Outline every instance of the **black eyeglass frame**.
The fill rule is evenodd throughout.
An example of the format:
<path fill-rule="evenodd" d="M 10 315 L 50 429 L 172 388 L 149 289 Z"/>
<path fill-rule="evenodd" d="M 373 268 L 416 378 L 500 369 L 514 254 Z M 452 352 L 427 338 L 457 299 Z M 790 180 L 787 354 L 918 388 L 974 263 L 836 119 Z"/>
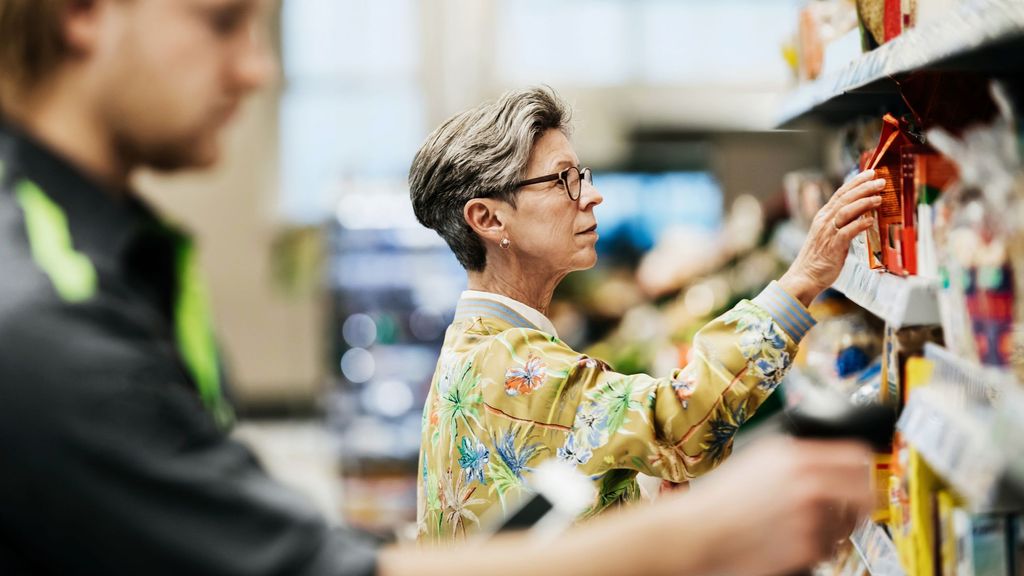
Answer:
<path fill-rule="evenodd" d="M 593 177 L 592 170 L 588 167 L 571 166 L 559 172 L 520 181 L 513 186 L 513 189 L 518 189 L 525 186 L 535 184 L 554 181 L 558 180 L 562 182 L 571 201 L 578 201 L 582 193 L 582 189 L 583 181 L 586 180 L 588 184 L 593 184 Z M 579 174 L 579 183 L 574 197 L 569 185 L 569 173 L 574 170 Z"/>

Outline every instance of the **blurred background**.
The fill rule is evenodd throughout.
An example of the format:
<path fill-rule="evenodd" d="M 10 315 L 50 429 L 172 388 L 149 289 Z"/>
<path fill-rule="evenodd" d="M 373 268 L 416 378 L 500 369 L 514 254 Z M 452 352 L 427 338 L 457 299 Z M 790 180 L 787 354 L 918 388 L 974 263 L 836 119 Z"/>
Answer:
<path fill-rule="evenodd" d="M 139 185 L 153 202 L 196 232 L 242 420 L 236 434 L 253 445 L 273 474 L 312 497 L 329 517 L 390 531 L 415 521 L 415 484 L 422 409 L 443 337 L 466 277 L 444 242 L 416 222 L 408 199 L 407 172 L 415 152 L 428 134 L 448 117 L 509 90 L 546 83 L 573 105 L 575 149 L 606 200 L 596 210 L 601 232 L 598 266 L 564 280 L 551 307 L 551 318 L 567 343 L 609 362 L 618 372 L 663 375 L 686 362 L 692 335 L 710 319 L 778 277 L 797 254 L 813 213 L 877 143 L 882 113 L 914 112 L 917 102 L 889 73 L 921 65 L 930 42 L 944 58 L 964 23 L 947 15 L 964 2 L 954 0 L 508 0 L 275 0 L 268 25 L 282 72 L 277 82 L 250 101 L 225 140 L 225 161 L 213 172 L 168 179 L 147 174 Z M 926 342 L 942 342 L 938 312 L 922 320 L 867 312 L 833 291 L 815 306 L 821 323 L 803 345 L 798 369 L 758 416 L 799 399 L 801 386 L 824 386 L 863 401 L 880 400 L 907 357 L 922 355 Z M 960 65 L 1020 81 L 1024 16 L 1018 1 L 985 0 L 987 17 L 1010 42 Z M 938 92 L 946 101 L 963 102 L 988 88 L 985 78 Z M 914 9 L 895 33 L 870 10 Z M 947 32 L 921 34 L 879 49 L 903 30 L 918 26 Z M 972 109 L 977 117 L 991 118 L 992 103 Z M 907 398 L 888 397 L 897 409 Z"/>

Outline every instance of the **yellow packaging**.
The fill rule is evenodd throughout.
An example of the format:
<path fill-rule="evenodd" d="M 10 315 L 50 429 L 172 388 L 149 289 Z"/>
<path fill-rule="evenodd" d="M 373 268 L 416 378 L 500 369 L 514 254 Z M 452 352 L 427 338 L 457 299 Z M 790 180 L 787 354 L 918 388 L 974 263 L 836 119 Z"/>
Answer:
<path fill-rule="evenodd" d="M 957 576 L 957 549 L 956 532 L 954 524 L 954 514 L 959 505 L 957 499 L 953 493 L 947 490 L 940 490 L 937 495 L 938 515 L 938 523 L 937 532 L 941 565 L 939 575 L 944 576 Z"/>
<path fill-rule="evenodd" d="M 908 489 L 912 529 L 911 536 L 913 556 L 907 574 L 918 575 L 934 575 L 935 571 L 933 554 L 936 538 L 934 520 L 934 502 L 933 495 L 941 486 L 939 478 L 933 473 L 919 453 L 910 448 L 910 464 L 908 482 Z"/>
<path fill-rule="evenodd" d="M 889 498 L 890 514 L 889 525 L 892 538 L 898 552 L 901 563 L 908 574 L 912 574 L 909 569 L 913 556 L 911 544 L 910 531 L 912 527 L 907 493 L 904 488 L 903 480 L 900 476 L 894 475 L 889 478 Z"/>
<path fill-rule="evenodd" d="M 908 446 L 907 491 L 909 506 L 909 562 L 906 566 L 908 575 L 935 575 L 933 556 L 934 544 L 936 540 L 934 520 L 934 503 L 933 496 L 941 487 L 941 481 L 929 467 L 917 451 Z M 914 357 L 908 359 L 906 365 L 906 386 L 908 397 L 917 388 L 927 385 L 931 380 L 934 365 L 924 358 Z"/>
<path fill-rule="evenodd" d="M 874 475 L 873 479 L 876 496 L 876 505 L 871 518 L 877 523 L 889 522 L 890 516 L 890 505 L 889 500 L 890 478 L 892 475 L 892 454 L 875 454 L 874 457 L 873 467 Z"/>

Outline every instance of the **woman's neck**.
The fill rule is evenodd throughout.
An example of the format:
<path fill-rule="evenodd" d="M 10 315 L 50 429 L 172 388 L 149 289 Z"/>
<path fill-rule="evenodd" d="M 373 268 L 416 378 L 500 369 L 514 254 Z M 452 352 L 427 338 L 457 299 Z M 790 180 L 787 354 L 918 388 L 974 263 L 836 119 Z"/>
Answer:
<path fill-rule="evenodd" d="M 554 289 L 564 276 L 542 276 L 525 273 L 521 270 L 510 270 L 506 268 L 490 264 L 482 271 L 476 272 L 472 271 L 468 273 L 468 289 L 498 294 L 520 302 L 534 309 L 547 316 Z"/>

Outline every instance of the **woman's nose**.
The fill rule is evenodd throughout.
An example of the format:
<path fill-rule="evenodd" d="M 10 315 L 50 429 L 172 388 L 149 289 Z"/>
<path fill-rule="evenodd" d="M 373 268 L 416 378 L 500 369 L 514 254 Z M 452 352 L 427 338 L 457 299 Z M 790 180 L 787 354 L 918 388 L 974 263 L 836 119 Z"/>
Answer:
<path fill-rule="evenodd" d="M 603 197 L 599 191 L 593 183 L 584 180 L 582 183 L 582 188 L 579 201 L 581 209 L 585 209 L 591 206 L 595 206 L 601 204 L 603 201 Z"/>

